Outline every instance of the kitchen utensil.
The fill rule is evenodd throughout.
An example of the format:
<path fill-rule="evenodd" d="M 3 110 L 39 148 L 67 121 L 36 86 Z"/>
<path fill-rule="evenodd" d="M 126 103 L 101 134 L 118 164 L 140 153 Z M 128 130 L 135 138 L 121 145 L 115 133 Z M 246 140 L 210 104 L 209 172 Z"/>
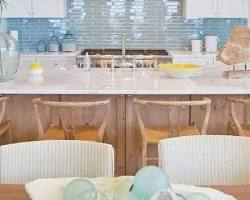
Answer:
<path fill-rule="evenodd" d="M 208 53 L 216 53 L 218 50 L 218 37 L 216 36 L 205 36 L 205 51 Z"/>
<path fill-rule="evenodd" d="M 66 31 L 68 32 L 64 35 L 64 37 L 62 41 L 62 51 L 67 52 L 72 52 L 76 51 L 76 42 L 74 38 L 72 33 L 70 31 Z"/>
<path fill-rule="evenodd" d="M 169 76 L 173 78 L 188 78 L 196 76 L 200 74 L 200 70 L 201 70 L 200 66 L 193 64 L 173 64 L 169 63 L 171 64 L 161 64 L 159 65 L 161 69 L 167 73 L 168 75 Z"/>
<path fill-rule="evenodd" d="M 193 53 L 200 53 L 202 48 L 202 44 L 203 46 L 202 41 L 203 40 L 191 40 L 192 50 Z"/>

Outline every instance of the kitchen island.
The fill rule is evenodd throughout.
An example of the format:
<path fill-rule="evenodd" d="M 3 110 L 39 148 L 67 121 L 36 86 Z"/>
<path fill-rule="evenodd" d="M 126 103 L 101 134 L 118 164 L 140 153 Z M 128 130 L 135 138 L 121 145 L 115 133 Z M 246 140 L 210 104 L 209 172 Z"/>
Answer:
<path fill-rule="evenodd" d="M 117 69 L 113 72 L 108 69 L 93 69 L 89 72 L 74 66 L 52 66 L 46 68 L 42 76 L 31 76 L 26 67 L 21 67 L 14 80 L 0 83 L 0 94 L 9 96 L 10 100 L 7 109 L 6 118 L 12 120 L 14 138 L 14 142 L 34 140 L 37 140 L 37 128 L 35 120 L 32 99 L 36 97 L 40 97 L 44 99 L 59 101 L 78 101 L 97 100 L 111 98 L 111 113 L 108 126 L 105 137 L 105 142 L 111 144 L 115 147 L 117 164 L 116 171 L 116 175 L 134 174 L 140 166 L 140 137 L 136 121 L 134 116 L 133 101 L 134 97 L 144 98 L 158 100 L 193 100 L 200 99 L 206 96 L 212 99 L 211 116 L 208 128 L 208 134 L 227 134 L 227 128 L 229 112 L 229 106 L 225 99 L 228 96 L 232 96 L 247 97 L 250 92 L 250 84 L 249 79 L 229 80 L 222 78 L 222 74 L 226 67 L 219 66 L 209 67 L 204 67 L 200 76 L 190 79 L 170 79 L 165 72 L 161 70 L 147 69 L 138 69 L 136 72 L 131 69 Z M 162 112 L 161 108 L 152 106 L 142 110 L 143 120 L 148 124 L 152 125 L 163 126 L 168 121 L 166 112 Z M 174 116 L 185 123 L 196 122 L 198 126 L 200 125 L 201 117 L 204 112 L 203 108 L 184 108 L 182 117 Z M 237 110 L 242 122 L 247 123 L 247 107 L 239 106 Z M 100 119 L 102 111 L 93 109 L 87 113 L 94 118 L 93 123 Z M 53 112 L 44 111 L 44 117 L 55 117 Z M 152 148 L 150 151 L 155 154 L 156 148 Z"/>

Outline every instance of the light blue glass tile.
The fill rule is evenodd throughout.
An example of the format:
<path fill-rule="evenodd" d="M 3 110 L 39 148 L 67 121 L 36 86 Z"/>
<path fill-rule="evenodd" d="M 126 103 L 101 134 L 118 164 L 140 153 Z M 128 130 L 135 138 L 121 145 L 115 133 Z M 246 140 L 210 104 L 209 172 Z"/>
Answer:
<path fill-rule="evenodd" d="M 237 25 L 247 25 L 247 19 L 203 19 L 187 20 L 182 17 L 182 0 L 90 0 L 67 0 L 68 12 L 67 18 L 61 19 L 7 19 L 7 25 L 9 30 L 18 30 L 20 42 L 21 50 L 26 51 L 35 51 L 37 43 L 40 39 L 48 41 L 53 31 L 61 39 L 68 29 L 73 33 L 77 41 L 78 48 L 121 48 L 122 44 L 122 35 L 126 33 L 128 40 L 126 44 L 128 48 L 155 48 L 163 48 L 171 50 L 188 50 L 190 39 L 200 38 L 205 35 L 216 35 L 220 37 L 219 47 L 223 45 L 231 30 L 232 26 Z"/>

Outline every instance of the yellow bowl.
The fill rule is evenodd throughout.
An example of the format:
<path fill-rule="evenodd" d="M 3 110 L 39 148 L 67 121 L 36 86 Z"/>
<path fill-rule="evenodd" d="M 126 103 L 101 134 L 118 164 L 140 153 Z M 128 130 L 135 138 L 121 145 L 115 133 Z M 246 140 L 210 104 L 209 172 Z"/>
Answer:
<path fill-rule="evenodd" d="M 168 63 L 170 64 L 160 64 L 159 67 L 164 71 L 168 74 L 167 75 L 173 78 L 187 78 L 194 77 L 199 75 L 201 70 L 200 66 L 193 64 L 174 64 Z"/>
<path fill-rule="evenodd" d="M 165 63 L 167 64 L 162 64 L 158 65 L 160 66 L 160 68 L 164 69 L 168 68 L 181 69 L 197 69 L 201 68 L 197 65 L 193 64 L 179 64 Z"/>

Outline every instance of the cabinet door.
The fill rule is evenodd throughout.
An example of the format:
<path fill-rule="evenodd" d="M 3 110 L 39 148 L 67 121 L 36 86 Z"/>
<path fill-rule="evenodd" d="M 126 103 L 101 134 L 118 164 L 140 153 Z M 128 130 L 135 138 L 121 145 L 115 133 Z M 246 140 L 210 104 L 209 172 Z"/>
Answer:
<path fill-rule="evenodd" d="M 218 17 L 221 18 L 247 18 L 248 16 L 248 4 L 247 0 L 218 0 Z"/>
<path fill-rule="evenodd" d="M 7 8 L 4 8 L 2 13 L 4 18 L 26 18 L 31 17 L 32 13 L 31 8 L 31 0 L 7 0 Z"/>
<path fill-rule="evenodd" d="M 32 13 L 34 18 L 62 18 L 66 16 L 66 1 L 64 0 L 32 0 Z"/>
<path fill-rule="evenodd" d="M 204 18 L 216 18 L 217 16 L 217 0 L 184 0 L 184 16 L 189 19 Z"/>

